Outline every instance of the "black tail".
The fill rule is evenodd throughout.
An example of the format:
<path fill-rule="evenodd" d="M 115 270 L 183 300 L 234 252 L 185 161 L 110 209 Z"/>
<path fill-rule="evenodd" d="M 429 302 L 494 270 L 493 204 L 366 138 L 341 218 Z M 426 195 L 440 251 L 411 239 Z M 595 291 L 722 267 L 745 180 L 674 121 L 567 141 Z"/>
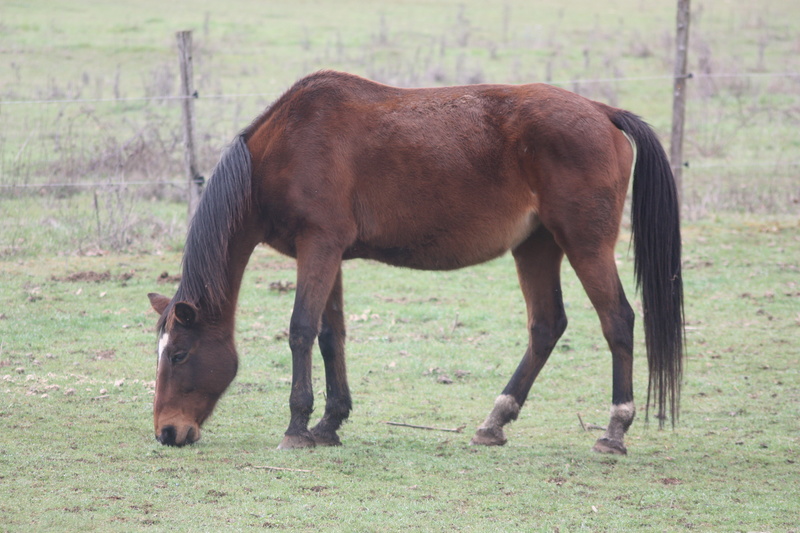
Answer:
<path fill-rule="evenodd" d="M 635 258 L 635 272 L 637 288 L 641 288 L 649 372 L 649 380 L 646 411 L 648 415 L 652 395 L 660 427 L 663 427 L 668 402 L 673 426 L 678 418 L 682 367 L 684 334 L 683 321 L 683 291 L 681 269 L 680 209 L 675 181 L 664 149 L 652 129 L 637 116 L 625 111 L 618 111 L 609 117 L 613 124 L 632 138 L 636 148 L 632 202 L 632 227 Z"/>

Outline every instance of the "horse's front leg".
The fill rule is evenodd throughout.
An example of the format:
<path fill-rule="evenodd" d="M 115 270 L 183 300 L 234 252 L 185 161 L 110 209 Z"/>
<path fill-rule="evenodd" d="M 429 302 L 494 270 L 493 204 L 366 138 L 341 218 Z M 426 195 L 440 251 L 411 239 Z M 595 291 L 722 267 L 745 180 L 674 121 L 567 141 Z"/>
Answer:
<path fill-rule="evenodd" d="M 319 346 L 325 364 L 326 380 L 326 403 L 325 412 L 321 420 L 311 431 L 317 445 L 342 445 L 337 432 L 344 420 L 348 417 L 352 407 L 351 397 L 347 380 L 345 358 L 345 327 L 343 307 L 342 275 L 340 269 L 322 316 L 322 323 L 319 335 Z"/>
<path fill-rule="evenodd" d="M 289 341 L 293 362 L 292 389 L 290 395 L 290 424 L 278 449 L 289 449 L 315 446 L 315 439 L 308 427 L 309 420 L 313 410 L 312 367 L 312 351 L 314 343 L 320 331 L 320 324 L 322 315 L 337 278 L 341 262 L 341 251 L 325 245 L 307 245 L 302 247 L 298 246 L 297 265 L 297 289 L 294 307 L 290 324 Z"/>

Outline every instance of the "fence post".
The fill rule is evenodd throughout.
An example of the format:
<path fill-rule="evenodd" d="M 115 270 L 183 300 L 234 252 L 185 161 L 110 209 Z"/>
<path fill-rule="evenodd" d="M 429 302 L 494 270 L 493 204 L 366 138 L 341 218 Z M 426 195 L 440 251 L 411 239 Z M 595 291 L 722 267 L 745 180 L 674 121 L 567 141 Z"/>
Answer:
<path fill-rule="evenodd" d="M 676 56 L 674 70 L 674 83 L 673 106 L 671 140 L 670 151 L 670 162 L 677 186 L 679 206 L 683 195 L 682 179 L 683 157 L 682 153 L 686 95 L 686 81 L 689 76 L 687 72 L 687 56 L 690 16 L 690 0 L 678 0 L 677 11 Z"/>
<path fill-rule="evenodd" d="M 192 31 L 181 31 L 176 33 L 180 66 L 182 106 L 184 126 L 184 144 L 185 148 L 184 155 L 185 170 L 188 178 L 187 189 L 188 215 L 188 221 L 190 223 L 199 202 L 202 178 L 197 170 L 196 163 L 194 135 L 194 99 L 198 96 L 193 87 L 192 48 Z"/>

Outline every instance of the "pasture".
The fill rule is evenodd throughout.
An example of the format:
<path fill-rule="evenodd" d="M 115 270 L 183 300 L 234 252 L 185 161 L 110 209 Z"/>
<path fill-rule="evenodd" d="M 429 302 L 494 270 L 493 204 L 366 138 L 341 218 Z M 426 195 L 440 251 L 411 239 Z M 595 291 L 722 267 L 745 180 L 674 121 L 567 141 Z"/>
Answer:
<path fill-rule="evenodd" d="M 407 271 L 364 262 L 347 263 L 344 272 L 349 333 L 349 366 L 355 412 L 340 432 L 345 446 L 289 452 L 276 451 L 287 421 L 291 361 L 285 337 L 293 294 L 280 289 L 293 279 L 293 263 L 265 249 L 257 249 L 244 283 L 238 326 L 241 367 L 236 380 L 207 424 L 201 442 L 181 449 L 161 447 L 152 435 L 152 396 L 155 365 L 154 320 L 143 294 L 153 288 L 172 289 L 157 282 L 163 270 L 173 275 L 180 254 L 29 259 L 4 263 L 2 338 L 0 477 L 4 529 L 68 530 L 207 529 L 262 527 L 305 530 L 378 531 L 396 530 L 577 530 L 796 530 L 800 496 L 796 479 L 800 460 L 797 332 L 800 328 L 797 258 L 800 236 L 797 220 L 724 219 L 685 227 L 688 351 L 681 421 L 674 431 L 646 425 L 641 414 L 628 433 L 628 457 L 606 457 L 589 451 L 600 432 L 579 425 L 606 424 L 611 364 L 594 314 L 573 273 L 565 268 L 564 291 L 570 326 L 535 385 L 519 419 L 508 427 L 509 444 L 501 448 L 470 447 L 467 442 L 525 350 L 524 311 L 510 258 L 451 274 Z M 641 335 L 638 331 L 635 385 L 640 403 L 647 382 Z M 630 292 L 631 270 L 626 241 L 618 248 L 623 279 Z M 386 425 L 386 421 L 464 430 L 459 434 Z M 316 405 L 323 403 L 322 364 L 315 359 Z"/>
<path fill-rule="evenodd" d="M 185 231 L 185 207 L 173 182 L 182 178 L 179 107 L 166 98 L 177 90 L 173 32 L 189 27 L 195 31 L 198 132 L 203 170 L 209 172 L 222 146 L 295 79 L 318 68 L 338 68 L 399 85 L 548 81 L 641 114 L 665 137 L 668 130 L 674 5 L 670 2 L 627 0 L 608 7 L 576 0 L 532 3 L 428 2 L 319 2 L 206 4 L 139 2 L 134 5 L 32 1 L 4 3 L 0 21 L 0 274 L 0 529 L 12 531 L 265 529 L 359 531 L 679 530 L 800 531 L 800 233 L 797 126 L 800 97 L 796 76 L 770 75 L 798 71 L 797 3 L 775 0 L 745 7 L 728 2 L 696 2 L 690 61 L 696 73 L 687 116 L 684 246 L 687 350 L 681 417 L 676 429 L 659 431 L 657 421 L 644 422 L 644 393 L 647 383 L 641 317 L 633 286 L 628 223 L 624 222 L 616 253 L 623 283 L 637 314 L 634 380 L 639 415 L 627 435 L 628 456 L 612 457 L 589 452 L 608 416 L 612 364 L 595 314 L 568 263 L 563 268 L 564 302 L 570 323 L 516 421 L 506 427 L 506 447 L 469 447 L 469 441 L 526 349 L 525 308 L 509 256 L 473 268 L 445 273 L 417 272 L 359 260 L 344 265 L 349 375 L 355 410 L 340 432 L 344 446 L 287 452 L 275 450 L 286 428 L 291 372 L 287 333 L 293 298 L 294 262 L 259 246 L 245 275 L 237 320 L 240 373 L 206 425 L 200 443 L 179 449 L 163 447 L 153 439 L 152 410 L 156 358 L 155 319 L 145 293 L 174 291 Z M 317 354 L 314 367 L 317 415 L 324 403 L 323 367 Z M 81 103 L 6 103 L 79 99 Z M 432 430 L 390 425 L 386 421 L 437 428 Z"/>

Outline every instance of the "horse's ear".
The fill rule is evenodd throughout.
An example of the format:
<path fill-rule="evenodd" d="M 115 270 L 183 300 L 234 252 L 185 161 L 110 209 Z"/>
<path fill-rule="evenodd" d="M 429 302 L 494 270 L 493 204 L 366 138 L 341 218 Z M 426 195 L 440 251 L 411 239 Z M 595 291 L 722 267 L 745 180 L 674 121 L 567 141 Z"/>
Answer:
<path fill-rule="evenodd" d="M 174 309 L 175 316 L 180 324 L 186 327 L 190 327 L 195 323 L 197 316 L 197 310 L 195 306 L 187 302 L 183 301 L 175 304 Z"/>
<path fill-rule="evenodd" d="M 157 293 L 148 293 L 148 297 L 153 308 L 159 315 L 162 315 L 172 299 Z"/>

